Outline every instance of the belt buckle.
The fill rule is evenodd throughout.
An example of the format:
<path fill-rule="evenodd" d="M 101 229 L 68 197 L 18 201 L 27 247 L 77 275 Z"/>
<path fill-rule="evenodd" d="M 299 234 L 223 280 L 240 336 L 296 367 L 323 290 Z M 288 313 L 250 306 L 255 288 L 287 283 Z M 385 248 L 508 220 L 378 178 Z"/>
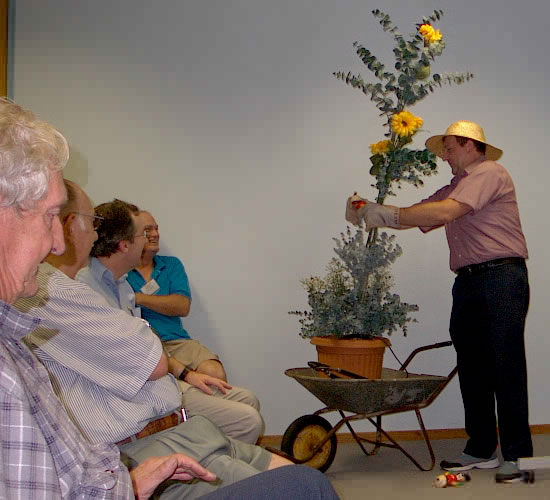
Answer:
<path fill-rule="evenodd" d="M 188 420 L 188 414 L 185 408 L 183 407 L 181 407 L 179 411 L 179 412 L 181 416 L 181 422 L 184 422 Z"/>

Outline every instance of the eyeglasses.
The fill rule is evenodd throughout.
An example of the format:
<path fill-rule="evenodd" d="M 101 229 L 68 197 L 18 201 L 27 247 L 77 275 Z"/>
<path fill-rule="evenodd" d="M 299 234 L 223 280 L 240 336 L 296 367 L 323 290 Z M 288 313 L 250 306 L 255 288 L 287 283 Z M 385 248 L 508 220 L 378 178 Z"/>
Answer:
<path fill-rule="evenodd" d="M 157 225 L 153 226 L 147 226 L 145 227 L 145 231 L 147 235 L 147 237 L 150 237 L 154 231 L 158 233 L 159 229 L 159 226 Z"/>
<path fill-rule="evenodd" d="M 146 232 L 144 229 L 143 233 L 135 234 L 134 233 L 134 238 L 145 237 L 143 238 L 148 238 L 147 230 Z"/>
<path fill-rule="evenodd" d="M 97 229 L 101 221 L 105 219 L 104 217 L 93 214 L 87 214 L 74 211 L 76 212 L 70 212 L 73 214 L 82 216 L 92 218 L 93 226 L 94 229 Z"/>

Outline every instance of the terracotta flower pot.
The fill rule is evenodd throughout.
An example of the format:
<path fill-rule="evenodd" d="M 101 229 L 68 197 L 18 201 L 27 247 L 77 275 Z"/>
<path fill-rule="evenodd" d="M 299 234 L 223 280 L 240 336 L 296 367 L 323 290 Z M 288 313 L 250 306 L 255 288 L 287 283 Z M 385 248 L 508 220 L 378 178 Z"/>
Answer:
<path fill-rule="evenodd" d="M 372 339 L 352 339 L 329 337 L 313 337 L 309 342 L 316 346 L 319 362 L 337 368 L 341 368 L 366 377 L 372 379 L 377 379 L 381 378 L 382 367 L 385 348 L 391 344 L 387 338 L 379 337 Z"/>

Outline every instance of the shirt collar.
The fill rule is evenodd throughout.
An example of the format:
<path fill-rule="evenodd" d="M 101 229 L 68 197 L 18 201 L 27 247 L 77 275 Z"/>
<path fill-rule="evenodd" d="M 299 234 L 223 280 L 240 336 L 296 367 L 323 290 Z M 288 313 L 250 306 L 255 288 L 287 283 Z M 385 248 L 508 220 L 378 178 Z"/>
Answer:
<path fill-rule="evenodd" d="M 482 156 L 467 166 L 464 170 L 464 175 L 469 175 L 472 171 L 474 169 L 482 163 L 486 161 L 486 160 L 485 156 Z"/>
<path fill-rule="evenodd" d="M 159 270 L 164 268 L 166 267 L 166 263 L 157 255 L 156 254 L 153 258 L 154 267 L 155 271 L 158 267 Z"/>
<path fill-rule="evenodd" d="M 464 169 L 460 174 L 455 175 L 451 181 L 451 185 L 456 185 L 460 180 L 469 175 L 472 173 L 472 170 L 480 165 L 485 161 L 487 161 L 487 157 L 486 159 L 485 156 L 481 156 L 481 157 L 471 163 L 466 167 Z"/>
<path fill-rule="evenodd" d="M 91 257 L 89 266 L 91 272 L 99 282 L 104 282 L 109 283 L 112 285 L 117 285 L 125 281 L 127 277 L 127 274 L 122 275 L 118 280 L 115 280 L 114 276 L 111 270 L 106 267 L 97 257 Z"/>
<path fill-rule="evenodd" d="M 0 337 L 5 337 L 17 340 L 19 340 L 28 334 L 40 325 L 41 320 L 28 314 L 23 313 L 16 309 L 12 306 L 0 300 Z"/>
<path fill-rule="evenodd" d="M 129 273 L 127 273 L 123 275 L 117 280 L 115 280 L 117 284 L 120 284 L 126 281 L 128 274 Z M 111 274 L 112 276 L 112 273 Z"/>
<path fill-rule="evenodd" d="M 463 171 L 452 178 L 451 185 L 456 186 L 457 183 L 462 179 L 467 176 L 478 166 L 485 161 L 487 159 L 483 156 L 476 160 L 470 164 L 466 167 L 465 167 Z"/>

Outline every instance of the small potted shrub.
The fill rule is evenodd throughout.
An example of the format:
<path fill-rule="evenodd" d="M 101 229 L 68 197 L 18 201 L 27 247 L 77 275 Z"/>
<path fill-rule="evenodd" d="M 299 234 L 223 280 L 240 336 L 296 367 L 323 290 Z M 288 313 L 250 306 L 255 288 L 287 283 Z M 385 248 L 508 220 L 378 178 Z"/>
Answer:
<path fill-rule="evenodd" d="M 384 348 L 389 345 L 388 339 L 382 336 L 400 329 L 406 334 L 408 321 L 415 321 L 409 314 L 418 310 L 418 306 L 402 302 L 399 296 L 391 291 L 393 281 L 389 268 L 403 250 L 395 243 L 395 237 L 382 233 L 366 246 L 367 234 L 361 226 L 354 235 L 348 226 L 346 233 L 342 233 L 339 239 L 334 238 L 336 245 L 334 250 L 337 256 L 330 261 L 325 277 L 312 276 L 301 281 L 307 292 L 310 310 L 289 312 L 300 317 L 300 336 L 307 338 L 317 347 L 320 362 L 340 367 L 370 378 L 380 378 Z"/>

